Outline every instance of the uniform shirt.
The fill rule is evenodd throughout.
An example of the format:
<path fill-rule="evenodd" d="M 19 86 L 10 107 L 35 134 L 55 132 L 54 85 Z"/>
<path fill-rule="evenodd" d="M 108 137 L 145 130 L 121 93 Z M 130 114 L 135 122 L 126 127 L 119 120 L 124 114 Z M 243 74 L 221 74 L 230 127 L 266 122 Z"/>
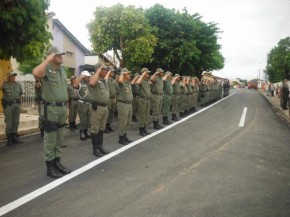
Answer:
<path fill-rule="evenodd" d="M 187 85 L 183 86 L 184 85 L 180 85 L 180 92 L 184 94 L 187 94 L 188 92 Z"/>
<path fill-rule="evenodd" d="M 168 95 L 172 95 L 173 93 L 173 87 L 170 80 L 166 80 L 165 82 L 164 80 L 164 93 Z"/>
<path fill-rule="evenodd" d="M 192 85 L 188 84 L 190 85 L 186 85 L 188 90 L 188 93 L 191 94 L 193 93 Z"/>
<path fill-rule="evenodd" d="M 108 79 L 109 93 L 110 97 L 116 97 L 116 85 L 114 79 L 110 78 Z"/>
<path fill-rule="evenodd" d="M 125 102 L 131 102 L 133 101 L 133 97 L 132 90 L 130 82 L 126 82 L 119 84 L 119 89 L 118 100 Z"/>
<path fill-rule="evenodd" d="M 141 83 L 140 85 L 139 83 L 139 96 L 145 98 L 150 98 L 151 96 L 151 92 L 150 85 L 148 80 L 143 79 Z"/>
<path fill-rule="evenodd" d="M 47 102 L 65 102 L 68 100 L 68 96 L 67 85 L 68 87 L 66 73 L 63 67 L 62 66 L 58 69 L 52 69 L 51 65 L 49 64 L 46 69 L 46 75 L 42 78 L 40 79 L 42 84 L 43 89 L 42 98 L 44 100 Z"/>
<path fill-rule="evenodd" d="M 22 87 L 19 82 L 11 82 L 5 81 L 3 84 L 2 93 L 3 91 L 3 99 L 7 101 L 14 100 L 19 100 L 21 99 L 21 95 L 23 95 L 23 92 Z"/>
<path fill-rule="evenodd" d="M 99 79 L 97 82 L 96 86 L 92 87 L 91 88 L 91 100 L 100 104 L 107 105 L 108 105 L 109 101 L 109 89 L 107 80 L 103 79 Z"/>
<path fill-rule="evenodd" d="M 156 76 L 155 79 L 156 77 L 155 81 L 153 81 L 151 88 L 151 92 L 154 94 L 162 94 L 163 92 L 163 81 L 162 77 Z"/>
<path fill-rule="evenodd" d="M 82 80 L 81 82 L 80 80 L 79 87 L 79 88 L 77 92 L 79 100 L 86 101 L 86 102 L 90 102 L 91 98 L 91 95 L 89 85 L 87 81 Z"/>
<path fill-rule="evenodd" d="M 173 94 L 178 95 L 180 94 L 180 88 L 179 81 L 176 81 L 173 85 Z"/>
<path fill-rule="evenodd" d="M 42 100 L 42 86 L 38 88 L 34 88 L 35 100 L 40 101 Z"/>
<path fill-rule="evenodd" d="M 69 98 L 76 99 L 78 98 L 77 91 L 75 88 L 74 89 L 70 83 L 68 86 L 68 94 Z"/>

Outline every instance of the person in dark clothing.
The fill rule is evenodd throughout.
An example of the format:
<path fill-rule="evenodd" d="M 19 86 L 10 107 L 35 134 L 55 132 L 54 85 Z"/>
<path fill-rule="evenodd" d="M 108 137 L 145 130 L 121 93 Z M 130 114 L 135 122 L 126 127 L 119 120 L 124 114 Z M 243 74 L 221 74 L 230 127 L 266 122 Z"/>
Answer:
<path fill-rule="evenodd" d="M 289 108 L 287 107 L 289 96 L 289 87 L 287 79 L 284 79 L 283 81 L 282 88 L 281 93 L 282 91 L 282 106 L 283 110 L 287 110 Z"/>

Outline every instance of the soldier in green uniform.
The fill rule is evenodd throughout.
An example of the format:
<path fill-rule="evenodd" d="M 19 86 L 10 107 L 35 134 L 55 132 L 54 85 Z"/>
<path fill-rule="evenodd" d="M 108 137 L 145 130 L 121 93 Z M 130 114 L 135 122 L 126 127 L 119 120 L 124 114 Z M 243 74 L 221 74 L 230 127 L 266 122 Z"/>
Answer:
<path fill-rule="evenodd" d="M 163 89 L 163 95 L 162 106 L 163 124 L 168 125 L 172 124 L 171 123 L 168 119 L 169 114 L 170 112 L 171 104 L 171 100 L 173 92 L 172 79 L 172 73 L 169 71 L 167 71 L 163 77 L 164 86 Z"/>
<path fill-rule="evenodd" d="M 179 121 L 178 115 L 179 111 L 179 107 L 180 93 L 180 83 L 179 85 L 180 80 L 180 76 L 179 74 L 175 74 L 172 80 L 173 89 L 172 102 L 172 121 Z"/>
<path fill-rule="evenodd" d="M 195 76 L 192 80 L 193 96 L 193 112 L 197 111 L 196 110 L 197 105 L 198 101 L 199 89 L 198 83 L 199 79 L 196 77 Z"/>
<path fill-rule="evenodd" d="M 108 80 L 111 72 L 109 68 L 99 63 L 95 65 L 96 73 L 92 77 L 89 82 L 91 89 L 91 104 L 92 108 L 91 117 L 91 126 L 90 130 L 91 134 L 93 149 L 93 154 L 98 157 L 110 153 L 103 148 L 103 134 L 105 129 L 108 116 L 108 112 L 109 96 L 109 91 Z"/>
<path fill-rule="evenodd" d="M 130 80 L 131 72 L 125 68 L 121 70 L 121 74 L 118 80 L 118 87 L 119 85 L 118 92 L 118 100 L 117 105 L 119 125 L 118 129 L 119 133 L 119 143 L 123 145 L 126 145 L 132 142 L 127 136 L 127 131 L 130 126 L 131 121 L 132 117 L 132 105 L 133 97 L 131 85 Z"/>
<path fill-rule="evenodd" d="M 69 102 L 68 100 L 69 106 L 69 126 L 70 130 L 78 129 L 78 128 L 76 124 L 77 111 L 78 105 L 78 96 L 77 91 L 73 86 L 76 81 L 77 76 L 73 76 L 70 78 L 70 82 L 68 86 L 68 90 Z"/>
<path fill-rule="evenodd" d="M 137 79 L 136 84 L 140 86 L 138 87 L 139 91 L 138 107 L 139 127 L 139 132 L 141 136 L 145 136 L 150 134 L 147 130 L 146 128 L 149 121 L 150 109 L 150 104 L 151 90 L 150 88 L 149 73 L 152 72 L 147 69 L 149 68 L 142 68 L 141 71 L 141 76 Z"/>
<path fill-rule="evenodd" d="M 78 77 L 74 83 L 74 88 L 78 89 L 77 90 L 78 98 L 78 113 L 80 121 L 79 127 L 80 129 L 80 140 L 84 141 L 91 137 L 89 131 L 88 131 L 90 127 L 91 109 L 91 95 L 89 86 L 89 82 L 91 75 L 88 71 L 84 70 L 86 71 L 82 71 L 80 77 Z"/>
<path fill-rule="evenodd" d="M 158 130 L 164 128 L 158 124 L 161 113 L 162 107 L 163 83 L 163 79 L 162 79 L 164 71 L 160 68 L 158 68 L 154 74 L 150 77 L 151 85 L 151 94 L 152 92 L 151 98 L 152 112 L 153 124 L 154 124 L 153 128 Z"/>
<path fill-rule="evenodd" d="M 42 138 L 44 135 L 44 130 L 42 124 L 43 117 L 41 116 L 42 104 L 42 91 L 41 84 L 40 80 L 36 78 L 35 81 L 34 90 L 35 98 L 35 102 L 37 106 L 38 110 L 39 119 L 39 123 L 40 135 Z"/>
<path fill-rule="evenodd" d="M 114 117 L 114 113 L 116 109 L 116 83 L 114 78 L 115 74 L 115 73 L 111 68 L 111 71 L 110 76 L 108 80 L 109 92 L 110 97 L 108 107 L 108 117 L 105 130 L 105 131 L 103 132 L 108 133 L 115 131 L 111 128 L 111 124 L 112 122 Z"/>
<path fill-rule="evenodd" d="M 138 101 L 139 95 L 138 90 L 139 92 L 138 87 L 138 85 L 136 83 L 137 79 L 140 77 L 139 73 L 135 73 L 131 83 L 133 96 L 132 109 L 132 122 L 138 122 L 137 116 L 138 112 Z"/>
<path fill-rule="evenodd" d="M 191 114 L 193 111 L 192 112 L 193 102 L 192 98 L 193 92 L 191 82 L 191 77 L 189 76 L 187 76 L 187 79 L 186 84 L 188 92 L 187 95 L 187 106 L 186 108 L 187 114 Z"/>
<path fill-rule="evenodd" d="M 7 145 L 10 146 L 14 144 L 17 144 L 22 143 L 18 137 L 17 133 L 19 125 L 20 116 L 21 104 L 21 97 L 23 93 L 22 87 L 21 87 L 20 83 L 19 83 L 15 81 L 17 74 L 12 71 L 7 75 L 7 77 L 6 78 L 0 81 L 0 90 L 2 90 L 3 94 L 2 103 L 5 120 L 5 124 L 6 126 L 5 131 L 7 138 Z"/>
<path fill-rule="evenodd" d="M 44 119 L 43 125 L 44 129 L 44 157 L 46 161 L 47 169 L 47 175 L 51 177 L 56 178 L 62 177 L 62 175 L 70 173 L 71 171 L 63 166 L 60 162 L 61 157 L 63 152 L 61 146 L 63 145 L 64 133 L 64 128 L 66 120 L 68 95 L 67 88 L 67 78 L 66 73 L 62 65 L 63 61 L 62 55 L 65 55 L 56 47 L 50 47 L 47 52 L 47 56 L 45 60 L 39 65 L 33 69 L 33 75 L 37 78 L 41 80 L 42 87 L 43 93 L 42 91 L 43 107 L 42 112 Z"/>
<path fill-rule="evenodd" d="M 186 84 L 187 80 L 186 76 L 182 76 L 182 79 L 180 83 L 180 98 L 179 102 L 180 116 L 182 118 L 186 116 L 188 114 L 186 114 L 187 98 L 187 92 L 188 92 Z"/>

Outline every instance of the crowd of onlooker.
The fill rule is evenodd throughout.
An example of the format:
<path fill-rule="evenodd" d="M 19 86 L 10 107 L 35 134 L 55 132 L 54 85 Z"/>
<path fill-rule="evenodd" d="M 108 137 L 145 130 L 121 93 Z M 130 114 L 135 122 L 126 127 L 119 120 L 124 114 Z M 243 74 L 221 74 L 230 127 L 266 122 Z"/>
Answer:
<path fill-rule="evenodd" d="M 273 96 L 280 98 L 280 104 L 282 109 L 284 110 L 288 110 L 290 107 L 290 102 L 289 87 L 289 83 L 287 79 L 284 79 L 282 82 L 276 83 L 275 84 L 268 82 L 265 87 L 266 95 L 270 97 L 275 97 Z"/>

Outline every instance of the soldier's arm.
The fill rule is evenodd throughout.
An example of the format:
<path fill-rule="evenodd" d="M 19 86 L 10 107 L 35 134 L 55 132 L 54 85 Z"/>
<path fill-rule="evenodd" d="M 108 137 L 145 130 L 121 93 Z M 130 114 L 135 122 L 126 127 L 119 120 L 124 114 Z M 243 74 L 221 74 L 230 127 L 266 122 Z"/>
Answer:
<path fill-rule="evenodd" d="M 124 82 L 124 75 L 122 73 L 119 77 L 118 82 L 118 84 L 123 84 Z"/>
<path fill-rule="evenodd" d="M 86 75 L 82 75 L 78 77 L 75 79 L 75 81 L 72 86 L 73 86 L 74 89 L 79 89 L 80 87 L 80 81 L 83 80 L 83 79 L 85 76 Z"/>
<path fill-rule="evenodd" d="M 174 84 L 175 84 L 176 81 L 178 77 L 174 77 L 171 81 L 172 86 Z"/>
<path fill-rule="evenodd" d="M 136 83 L 140 85 L 141 84 L 144 77 L 147 72 L 143 72 L 141 76 L 137 79 Z"/>
<path fill-rule="evenodd" d="M 89 84 L 91 87 L 95 87 L 97 82 L 99 79 L 99 75 L 101 71 L 101 67 L 99 68 L 98 68 L 96 72 L 91 78 L 89 82 Z"/>
<path fill-rule="evenodd" d="M 46 57 L 46 58 L 43 62 L 34 68 L 32 72 L 35 77 L 38 78 L 43 78 L 46 74 L 46 68 L 47 66 L 51 61 L 54 57 L 55 55 L 55 53 L 53 53 Z"/>
<path fill-rule="evenodd" d="M 166 81 L 169 75 L 170 74 L 165 74 L 167 75 L 164 75 L 162 79 L 164 80 L 162 81 Z"/>
<path fill-rule="evenodd" d="M 134 85 L 139 77 L 140 76 L 136 76 L 132 79 L 131 84 L 132 85 Z"/>
<path fill-rule="evenodd" d="M 150 78 L 150 81 L 155 82 L 156 80 L 156 76 L 158 73 L 159 72 L 155 72 Z"/>

